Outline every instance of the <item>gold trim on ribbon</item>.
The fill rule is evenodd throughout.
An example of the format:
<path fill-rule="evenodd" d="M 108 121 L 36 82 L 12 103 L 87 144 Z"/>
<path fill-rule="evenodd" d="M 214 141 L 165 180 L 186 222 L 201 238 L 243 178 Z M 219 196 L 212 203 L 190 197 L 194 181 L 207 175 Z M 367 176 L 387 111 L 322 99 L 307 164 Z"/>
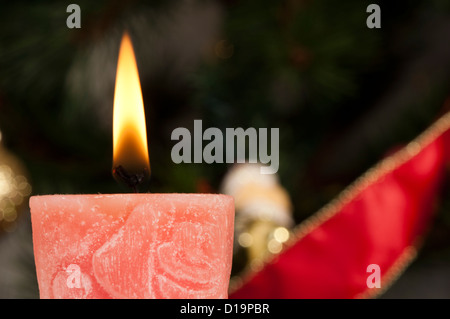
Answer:
<path fill-rule="evenodd" d="M 376 182 L 381 178 L 414 157 L 433 141 L 450 129 L 450 111 L 441 117 L 417 137 L 397 152 L 383 159 L 367 171 L 347 187 L 333 200 L 293 229 L 291 238 L 284 246 L 280 253 L 268 257 L 256 265 L 245 271 L 241 275 L 232 277 L 230 281 L 230 286 L 229 293 L 231 294 L 240 288 L 252 278 L 268 264 L 274 262 L 281 254 L 294 245 L 315 229 L 337 214 L 346 205 L 370 185 Z M 385 274 L 382 279 L 382 288 L 373 288 L 365 291 L 357 295 L 358 298 L 371 298 L 379 295 L 394 283 L 406 269 L 415 258 L 418 251 L 418 244 L 407 246 Z"/>
<path fill-rule="evenodd" d="M 391 266 L 389 270 L 385 273 L 381 280 L 380 288 L 368 288 L 363 292 L 355 296 L 355 299 L 364 299 L 375 298 L 381 295 L 389 289 L 392 285 L 405 271 L 408 267 L 416 258 L 418 254 L 418 249 L 416 245 L 412 245 L 405 248 L 403 252 Z"/>

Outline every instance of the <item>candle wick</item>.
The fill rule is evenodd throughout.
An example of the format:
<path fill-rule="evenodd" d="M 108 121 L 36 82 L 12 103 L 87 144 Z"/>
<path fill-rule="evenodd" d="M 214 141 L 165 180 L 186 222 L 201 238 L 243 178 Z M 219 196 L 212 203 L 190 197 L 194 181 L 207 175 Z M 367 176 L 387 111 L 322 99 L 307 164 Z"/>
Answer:
<path fill-rule="evenodd" d="M 130 173 L 121 165 L 119 165 L 113 168 L 113 175 L 116 180 L 124 184 L 130 188 L 136 193 L 140 192 L 139 191 L 139 185 L 143 183 L 144 181 L 148 179 L 149 175 L 147 169 L 143 169 L 142 172 L 136 173 Z"/>

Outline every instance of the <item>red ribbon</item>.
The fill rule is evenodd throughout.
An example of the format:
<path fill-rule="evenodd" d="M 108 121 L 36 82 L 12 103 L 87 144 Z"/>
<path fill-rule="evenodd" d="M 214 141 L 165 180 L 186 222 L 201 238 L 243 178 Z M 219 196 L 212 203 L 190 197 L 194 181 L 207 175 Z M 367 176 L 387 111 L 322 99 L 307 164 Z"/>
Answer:
<path fill-rule="evenodd" d="M 262 269 L 243 278 L 241 286 L 230 293 L 230 298 L 350 298 L 369 297 L 383 291 L 398 276 L 414 257 L 431 223 L 440 185 L 444 175 L 446 166 L 450 158 L 450 112 L 437 121 L 426 131 L 407 146 L 385 159 L 350 186 L 335 200 L 294 230 L 294 238 L 282 252 L 273 259 L 267 262 Z M 373 272 L 367 270 L 370 264 L 378 264 L 381 277 L 381 288 L 370 288 L 366 280 Z"/>

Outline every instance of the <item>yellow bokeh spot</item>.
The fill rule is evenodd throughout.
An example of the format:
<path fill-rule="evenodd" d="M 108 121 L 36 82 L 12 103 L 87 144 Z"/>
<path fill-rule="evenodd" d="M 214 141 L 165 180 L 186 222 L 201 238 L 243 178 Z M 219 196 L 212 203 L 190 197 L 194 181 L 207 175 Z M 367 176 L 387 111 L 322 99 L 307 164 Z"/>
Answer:
<path fill-rule="evenodd" d="M 245 248 L 250 247 L 253 243 L 253 236 L 247 232 L 243 232 L 245 233 L 240 234 L 238 239 L 239 245 Z"/>
<path fill-rule="evenodd" d="M 282 248 L 282 244 L 278 241 L 275 239 L 271 239 L 268 243 L 268 249 L 271 253 L 276 254 L 280 252 L 281 252 Z"/>
<path fill-rule="evenodd" d="M 279 227 L 274 230 L 274 234 L 273 235 L 275 240 L 276 240 L 281 243 L 282 243 L 286 242 L 289 238 L 289 231 L 284 227 Z"/>

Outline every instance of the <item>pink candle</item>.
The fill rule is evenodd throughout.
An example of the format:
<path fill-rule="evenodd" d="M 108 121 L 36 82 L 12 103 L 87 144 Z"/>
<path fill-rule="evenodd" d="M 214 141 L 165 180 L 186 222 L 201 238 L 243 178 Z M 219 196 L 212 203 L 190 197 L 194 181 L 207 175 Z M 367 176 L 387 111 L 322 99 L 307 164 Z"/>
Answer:
<path fill-rule="evenodd" d="M 231 270 L 234 221 L 234 202 L 231 196 L 206 194 L 117 194 L 113 195 L 59 195 L 33 196 L 30 201 L 35 262 L 41 298 L 226 298 Z M 119 53 L 114 103 L 113 140 L 114 155 L 113 171 L 116 178 L 134 189 L 150 174 L 143 103 L 137 68 L 130 38 L 125 34 Z"/>
<path fill-rule="evenodd" d="M 226 298 L 231 270 L 234 216 L 234 203 L 231 197 L 223 195 L 183 194 L 116 194 L 112 195 L 65 195 L 33 196 L 30 201 L 35 259 L 41 298 Z"/>

